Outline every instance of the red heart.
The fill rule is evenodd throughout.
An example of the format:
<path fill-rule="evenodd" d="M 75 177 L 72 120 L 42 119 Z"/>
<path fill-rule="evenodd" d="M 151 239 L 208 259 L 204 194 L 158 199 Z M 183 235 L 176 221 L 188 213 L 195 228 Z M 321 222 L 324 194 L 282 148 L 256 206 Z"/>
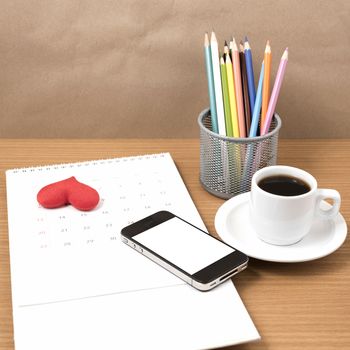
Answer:
<path fill-rule="evenodd" d="M 70 178 L 50 184 L 44 187 L 38 192 L 37 197 L 38 202 L 44 207 L 49 209 L 61 207 L 70 204 L 79 210 L 88 211 L 96 207 L 99 202 L 99 195 L 97 191 L 91 187 L 80 182 L 74 177 L 70 177 Z"/>

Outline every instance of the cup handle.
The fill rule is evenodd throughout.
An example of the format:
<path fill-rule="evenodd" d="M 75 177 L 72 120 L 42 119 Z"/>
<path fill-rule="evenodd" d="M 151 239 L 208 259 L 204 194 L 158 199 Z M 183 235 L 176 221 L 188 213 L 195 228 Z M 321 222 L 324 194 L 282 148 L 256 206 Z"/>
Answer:
<path fill-rule="evenodd" d="M 319 189 L 317 190 L 316 199 L 316 216 L 325 219 L 330 219 L 334 217 L 338 214 L 340 208 L 341 198 L 339 192 L 335 190 L 331 189 Z M 329 199 L 333 200 L 333 206 L 329 209 L 325 210 L 321 208 L 321 201 L 325 199 Z"/>

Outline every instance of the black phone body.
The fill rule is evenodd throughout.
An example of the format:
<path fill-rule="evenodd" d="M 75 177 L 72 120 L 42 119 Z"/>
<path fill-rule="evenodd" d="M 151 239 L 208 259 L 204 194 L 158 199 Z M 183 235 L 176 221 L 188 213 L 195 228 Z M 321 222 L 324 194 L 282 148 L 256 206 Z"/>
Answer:
<path fill-rule="evenodd" d="M 121 234 L 123 242 L 160 265 L 197 289 L 204 291 L 212 289 L 246 268 L 248 263 L 248 257 L 227 244 L 212 236 L 206 232 L 168 211 L 160 211 L 128 226 L 121 229 Z"/>

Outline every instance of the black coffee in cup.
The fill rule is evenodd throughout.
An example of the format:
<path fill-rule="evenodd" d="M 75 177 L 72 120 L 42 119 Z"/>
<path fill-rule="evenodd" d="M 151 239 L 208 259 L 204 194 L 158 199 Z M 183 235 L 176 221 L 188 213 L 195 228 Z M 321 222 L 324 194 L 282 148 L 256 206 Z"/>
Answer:
<path fill-rule="evenodd" d="M 310 186 L 304 181 L 298 178 L 290 176 L 284 175 L 276 175 L 268 177 L 262 179 L 258 182 L 258 186 L 265 191 L 275 195 L 286 196 L 296 196 L 304 194 L 311 190 Z"/>

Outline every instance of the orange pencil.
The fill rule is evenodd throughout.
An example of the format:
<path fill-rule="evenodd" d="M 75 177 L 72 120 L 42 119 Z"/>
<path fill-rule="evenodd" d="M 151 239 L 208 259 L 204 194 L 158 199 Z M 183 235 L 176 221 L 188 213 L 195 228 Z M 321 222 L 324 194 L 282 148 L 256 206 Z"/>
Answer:
<path fill-rule="evenodd" d="M 268 108 L 268 107 L 270 95 L 270 80 L 271 58 L 271 49 L 270 44 L 268 39 L 266 46 L 264 56 L 264 74 L 263 83 L 262 102 L 261 119 L 260 126 L 261 129 L 265 122 L 266 113 Z"/>

